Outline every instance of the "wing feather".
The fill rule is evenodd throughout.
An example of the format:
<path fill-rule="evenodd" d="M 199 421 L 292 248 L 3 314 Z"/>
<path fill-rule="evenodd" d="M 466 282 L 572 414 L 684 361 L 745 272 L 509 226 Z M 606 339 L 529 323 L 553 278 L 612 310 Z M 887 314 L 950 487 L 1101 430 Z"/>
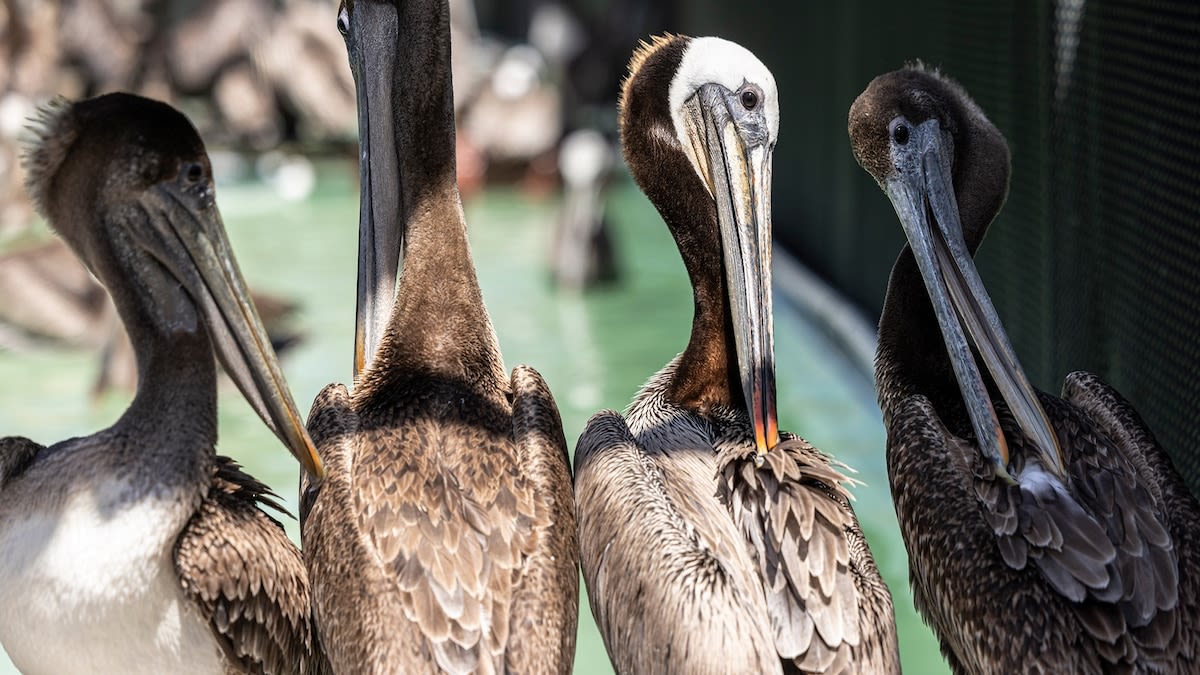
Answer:
<path fill-rule="evenodd" d="M 1047 616 L 1056 616 L 1065 628 L 1048 626 L 1040 658 L 1055 658 L 1061 668 L 1081 668 L 1097 659 L 1104 669 L 1171 669 L 1200 648 L 1192 628 L 1200 619 L 1193 605 L 1198 587 L 1183 570 L 1195 570 L 1200 563 L 1195 532 L 1200 513 L 1163 452 L 1132 408 L 1114 391 L 1087 373 L 1072 373 L 1063 385 L 1062 399 L 1042 394 L 1040 399 L 1066 453 L 1067 479 L 1061 482 L 1033 462 L 1002 400 L 995 411 L 1009 439 L 1016 485 L 1001 480 L 971 444 L 952 435 L 940 423 L 928 402 L 913 396 L 889 431 L 889 469 L 893 474 L 893 491 L 906 541 L 914 555 L 914 586 L 919 604 L 958 657 L 981 659 L 971 667 L 995 670 L 1020 661 L 1005 644 L 972 643 L 969 634 L 980 626 L 965 627 L 964 618 L 976 609 L 962 599 L 972 584 L 942 582 L 917 567 L 931 562 L 920 550 L 938 539 L 940 546 L 975 533 L 939 535 L 933 531 L 944 523 L 911 523 L 913 481 L 927 479 L 943 456 L 959 472 L 982 513 L 999 552 L 998 565 L 987 560 L 988 545 L 981 541 L 954 544 L 983 552 L 985 560 L 973 559 L 965 573 L 978 575 L 1001 588 L 1017 588 Z M 950 526 L 969 529 L 970 507 L 949 497 L 959 488 L 944 476 L 936 482 L 942 493 L 921 493 L 964 514 Z M 941 598 L 951 588 L 958 596 Z M 1003 575 L 1004 567 L 1021 574 Z"/>
<path fill-rule="evenodd" d="M 1131 627 L 1145 626 L 1159 609 L 1169 609 L 1175 605 L 1177 581 L 1175 556 L 1161 501 L 1153 497 L 1136 462 L 1108 434 L 1114 425 L 1095 425 L 1073 404 L 1045 395 L 1041 400 L 1059 435 L 1060 445 L 1067 450 L 1069 480 L 1065 484 L 1031 464 L 1022 465 L 1026 440 L 1019 434 L 1008 434 L 1016 462 L 1017 485 L 1008 485 L 999 480 L 977 452 L 971 458 L 977 493 L 997 537 L 1006 563 L 1018 571 L 1031 562 L 1058 592 L 1078 603 L 1086 597 L 1118 604 Z M 996 409 L 1005 429 L 1015 428 L 1002 403 Z M 1115 440 L 1127 442 L 1131 435 L 1120 431 Z M 1096 624 L 1101 633 L 1110 631 L 1106 624 Z"/>
<path fill-rule="evenodd" d="M 400 640 L 432 662 L 426 665 L 451 673 L 516 671 L 533 673 L 569 671 L 573 653 L 578 591 L 574 518 L 565 443 L 560 420 L 547 387 L 535 371 L 524 367 L 514 370 L 510 397 L 463 393 L 454 383 L 425 385 L 411 396 L 396 394 L 394 410 L 356 410 L 356 428 L 349 430 L 356 445 L 370 444 L 372 452 L 350 452 L 336 479 L 348 481 L 346 514 L 353 519 L 370 554 L 361 564 L 379 564 L 379 581 L 395 592 L 395 600 L 373 622 L 404 634 L 379 639 Z M 469 415 L 442 414 L 447 404 L 471 411 Z M 398 615 L 383 621 L 387 611 Z"/>
<path fill-rule="evenodd" d="M 490 637 L 507 623 L 495 613 L 509 610 L 515 578 L 538 542 L 528 515 L 539 513 L 529 481 L 522 475 L 515 448 L 505 425 L 511 425 L 508 407 L 492 398 L 430 390 L 411 397 L 397 396 L 402 402 L 393 415 L 404 424 L 371 422 L 371 428 L 358 430 L 355 443 L 371 445 L 373 451 L 356 453 L 351 479 L 352 512 L 383 576 L 396 592 L 395 613 L 406 626 L 392 626 L 413 637 L 393 636 L 385 639 L 410 641 L 409 649 L 429 654 L 437 667 L 449 673 L 488 672 L 503 660 L 503 647 L 498 648 Z M 435 410 L 447 399 L 472 410 L 472 415 L 439 415 Z M 387 415 L 372 410 L 372 418 Z"/>
<path fill-rule="evenodd" d="M 242 471 L 232 459 L 217 456 L 210 491 L 176 541 L 174 553 L 175 566 L 186 597 L 192 600 L 211 624 L 230 664 L 248 673 L 327 673 L 327 666 L 316 640 L 311 619 L 309 586 L 300 552 L 287 538 L 281 525 L 261 510 L 262 505 L 280 508 L 268 488 Z"/>
<path fill-rule="evenodd" d="M 537 371 L 526 366 L 519 366 L 512 372 L 513 428 L 521 470 L 529 480 L 536 498 L 533 511 L 527 508 L 522 524 L 536 534 L 537 545 L 525 559 L 506 624 L 506 668 L 512 673 L 567 673 L 572 669 L 577 631 L 579 582 L 577 530 L 569 460 L 560 415 L 548 386 Z"/>
<path fill-rule="evenodd" d="M 654 427 L 676 431 L 655 437 L 687 446 L 661 454 L 641 448 L 623 417 L 615 411 L 603 411 L 591 417 L 575 448 L 576 502 L 579 523 L 581 563 L 593 614 L 617 672 L 668 673 L 725 673 L 733 663 L 740 672 L 779 673 L 782 669 L 772 641 L 772 628 L 757 573 L 750 566 L 745 545 L 722 504 L 712 498 L 715 474 L 711 441 L 691 417 L 662 420 Z M 652 415 L 660 415 L 656 402 L 646 395 Z"/>
<path fill-rule="evenodd" d="M 1140 609 L 1153 616 L 1142 626 L 1130 621 L 1133 641 L 1140 649 L 1135 655 L 1142 660 L 1190 665 L 1200 654 L 1200 600 L 1200 506 L 1173 465 L 1171 458 L 1133 407 L 1120 393 L 1089 372 L 1076 371 L 1065 377 L 1061 396 L 1086 416 L 1132 468 L 1143 491 L 1137 495 L 1143 508 L 1136 509 L 1136 529 L 1148 545 L 1139 583 L 1140 591 L 1151 597 Z M 1109 512 L 1122 508 L 1120 493 L 1106 482 Z M 1127 522 L 1122 535 L 1130 536 Z M 1150 503 L 1158 505 L 1158 510 L 1146 508 Z"/>
<path fill-rule="evenodd" d="M 735 441 L 723 444 L 719 497 L 725 502 L 757 558 L 771 616 L 778 655 L 800 668 L 824 672 L 837 662 L 850 663 L 855 661 L 851 656 L 858 648 L 865 633 L 878 631 L 877 626 L 865 627 L 858 625 L 866 619 L 859 606 L 859 594 L 855 584 L 847 532 L 857 528 L 844 485 L 851 481 L 822 454 L 800 438 L 790 437 L 763 456 L 762 466 L 756 468 L 753 459 L 745 456 L 746 443 Z"/>

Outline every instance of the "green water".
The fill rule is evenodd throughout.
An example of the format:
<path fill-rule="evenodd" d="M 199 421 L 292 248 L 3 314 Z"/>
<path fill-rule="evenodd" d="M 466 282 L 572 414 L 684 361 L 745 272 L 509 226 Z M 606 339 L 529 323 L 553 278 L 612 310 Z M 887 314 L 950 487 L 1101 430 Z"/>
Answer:
<path fill-rule="evenodd" d="M 569 442 L 574 443 L 589 416 L 601 408 L 623 409 L 639 386 L 682 348 L 690 330 L 691 300 L 686 274 L 668 233 L 645 198 L 627 182 L 613 192 L 610 215 L 615 225 L 623 279 L 618 287 L 587 294 L 554 291 L 546 267 L 556 202 L 530 202 L 514 192 L 495 190 L 466 206 L 471 239 L 484 296 L 499 335 L 508 367 L 525 362 L 538 368 L 555 393 Z M 350 165 L 325 167 L 317 190 L 306 202 L 283 202 L 261 184 L 223 185 L 217 199 L 244 274 L 252 287 L 301 301 L 295 326 L 305 331 L 304 341 L 285 356 L 283 366 L 302 412 L 326 383 L 349 380 L 352 350 L 355 276 L 357 196 Z M 776 335 L 780 423 L 859 470 L 855 506 L 879 564 L 894 594 L 905 671 L 918 674 L 947 672 L 931 634 L 911 608 L 905 554 L 889 498 L 883 456 L 884 435 L 870 382 L 835 346 L 781 298 L 776 299 Z M 93 354 L 47 351 L 33 354 L 0 354 L 0 435 L 21 434 L 45 443 L 92 432 L 113 422 L 123 409 L 129 396 L 117 393 L 93 402 L 89 394 L 97 363 Z M 243 462 L 253 474 L 274 487 L 295 511 L 297 466 L 228 382 L 221 390 L 219 450 Z M 584 597 L 581 612 L 575 672 L 588 675 L 612 672 Z M 0 652 L 0 674 L 16 671 Z M 291 521 L 288 532 L 298 539 L 296 524 Z"/>

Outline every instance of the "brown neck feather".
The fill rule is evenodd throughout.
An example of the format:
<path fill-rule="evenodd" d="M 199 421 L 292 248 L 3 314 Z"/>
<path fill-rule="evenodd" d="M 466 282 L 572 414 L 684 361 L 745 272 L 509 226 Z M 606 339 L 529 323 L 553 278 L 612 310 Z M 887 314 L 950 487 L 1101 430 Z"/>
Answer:
<path fill-rule="evenodd" d="M 455 133 L 450 58 L 449 11 L 445 0 L 398 2 L 400 33 L 398 37 L 393 109 L 400 178 L 400 217 L 403 223 L 403 263 L 395 305 L 380 350 L 380 360 L 391 373 L 426 373 L 478 381 L 506 382 L 496 336 L 484 306 L 469 247 L 465 220 L 456 182 L 455 157 Z"/>
<path fill-rule="evenodd" d="M 669 401 L 704 414 L 715 406 L 741 406 L 743 397 L 739 382 L 730 311 L 727 296 L 715 202 L 680 146 L 674 129 L 666 95 L 690 39 L 678 37 L 662 42 L 642 62 L 623 92 L 621 133 L 624 155 L 634 178 L 661 215 L 675 239 L 693 287 L 695 310 L 690 340 L 680 359 L 667 393 Z"/>

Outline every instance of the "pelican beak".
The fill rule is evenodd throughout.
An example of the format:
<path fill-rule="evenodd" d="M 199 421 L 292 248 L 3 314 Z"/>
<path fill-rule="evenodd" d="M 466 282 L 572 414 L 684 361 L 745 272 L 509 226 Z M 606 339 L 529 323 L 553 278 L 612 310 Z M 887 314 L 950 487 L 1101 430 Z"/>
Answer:
<path fill-rule="evenodd" d="M 752 422 L 757 452 L 762 455 L 779 443 L 776 403 L 771 282 L 771 230 L 770 191 L 773 148 L 762 112 L 747 111 L 738 102 L 737 94 L 718 84 L 705 84 L 685 105 L 685 126 L 692 146 L 689 150 L 715 199 L 742 391 Z"/>
<path fill-rule="evenodd" d="M 150 229 L 138 231 L 140 242 L 186 290 L 200 310 L 221 363 L 259 416 L 316 480 L 323 478 L 324 470 L 291 395 L 266 331 L 254 306 L 229 244 L 211 186 L 190 184 L 182 171 L 177 180 L 160 183 L 146 193 L 142 201 L 149 216 Z"/>
<path fill-rule="evenodd" d="M 1046 469 L 1065 479 L 1063 455 L 1056 436 L 1032 386 L 1027 379 L 980 278 L 965 244 L 951 174 L 950 148 L 936 119 L 931 119 L 911 129 L 904 156 L 898 156 L 899 169 L 881 184 L 896 210 L 914 254 L 938 320 L 956 377 L 981 448 L 995 465 L 998 474 L 1010 480 L 1008 445 L 970 346 L 974 345 L 1016 421 L 1020 431 L 1032 444 Z"/>
<path fill-rule="evenodd" d="M 399 25 L 396 7 L 390 3 L 355 2 L 345 38 L 356 89 L 360 146 L 360 195 L 358 272 L 353 376 L 356 383 L 374 359 L 392 310 L 402 253 L 402 230 L 399 164 L 392 110 L 395 91 L 394 67 Z"/>

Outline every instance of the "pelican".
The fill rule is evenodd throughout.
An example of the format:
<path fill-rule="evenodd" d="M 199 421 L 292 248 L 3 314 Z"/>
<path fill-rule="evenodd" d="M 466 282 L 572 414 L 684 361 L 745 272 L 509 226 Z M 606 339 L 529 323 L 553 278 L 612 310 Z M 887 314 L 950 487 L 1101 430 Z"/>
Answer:
<path fill-rule="evenodd" d="M 361 147 L 360 258 L 353 394 L 340 384 L 327 386 L 315 400 L 308 425 L 328 469 L 324 481 L 306 486 L 301 515 L 305 559 L 314 585 L 314 611 L 318 631 L 336 671 L 359 673 L 568 673 L 573 661 L 578 602 L 577 546 L 566 445 L 557 408 L 540 374 L 524 366 L 507 375 L 474 271 L 455 176 L 455 142 L 447 0 L 413 0 L 397 3 L 360 0 L 341 5 L 336 23 L 345 37 L 358 97 Z"/>
<path fill-rule="evenodd" d="M 1006 140 L 960 86 L 934 71 L 916 65 L 875 78 L 849 109 L 849 131 L 854 155 L 891 199 L 909 241 L 892 271 L 880 325 L 876 379 L 888 434 L 887 459 L 893 497 L 909 556 L 915 604 L 940 637 L 943 652 L 956 672 L 987 673 L 1193 672 L 1200 649 L 1200 510 L 1166 455 L 1129 403 L 1091 373 L 1068 374 L 1059 398 L 1034 390 L 1024 375 L 971 259 L 1006 198 L 1010 169 Z"/>
<path fill-rule="evenodd" d="M 232 254 L 215 201 L 210 163 L 198 134 L 185 117 L 168 105 L 128 94 L 113 94 L 73 104 L 61 101 L 47 108 L 27 152 L 28 185 L 34 204 L 109 291 L 134 346 L 140 379 L 134 401 L 113 427 L 44 447 L 21 437 L 0 438 L 0 642 L 18 668 L 27 673 L 294 673 L 315 671 L 323 665 L 312 632 L 307 581 L 301 554 L 260 506 L 277 507 L 268 488 L 216 453 L 216 354 L 262 419 L 313 475 L 322 470 Z"/>
<path fill-rule="evenodd" d="M 585 127 L 572 132 L 563 139 L 559 151 L 558 164 L 563 186 L 563 204 L 556 219 L 550 266 L 554 282 L 561 287 L 579 291 L 601 284 L 615 282 L 619 277 L 612 228 L 605 212 L 608 187 L 614 172 L 614 148 L 601 132 Z"/>
<path fill-rule="evenodd" d="M 694 288 L 695 312 L 690 341 L 683 352 L 649 380 L 624 414 L 603 410 L 590 420 L 575 450 L 576 500 L 583 572 L 593 612 L 616 670 L 622 673 L 689 673 L 898 672 L 899 664 L 892 603 L 850 505 L 845 476 L 827 456 L 798 437 L 778 431 L 775 406 L 770 260 L 770 171 L 780 116 L 774 76 L 747 49 L 722 39 L 667 36 L 642 45 L 632 58 L 619 105 L 622 145 L 631 173 L 660 213 L 675 238 Z"/>

